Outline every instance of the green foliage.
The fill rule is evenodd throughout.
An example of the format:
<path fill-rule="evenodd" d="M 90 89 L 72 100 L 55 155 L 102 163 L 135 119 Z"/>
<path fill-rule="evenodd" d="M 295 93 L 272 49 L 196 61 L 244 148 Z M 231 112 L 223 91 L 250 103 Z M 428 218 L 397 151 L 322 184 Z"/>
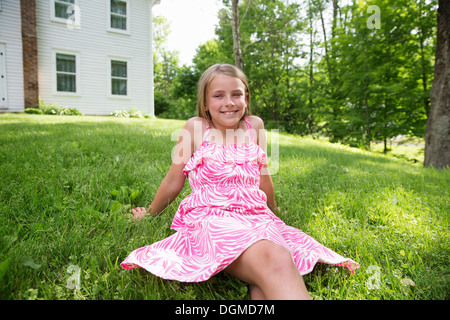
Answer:
<path fill-rule="evenodd" d="M 154 95 L 155 115 L 161 118 L 174 119 L 186 119 L 195 115 L 195 111 L 197 83 L 199 75 L 197 73 L 193 73 L 191 68 L 186 66 L 179 67 L 178 52 L 167 50 L 167 37 L 170 33 L 170 27 L 165 17 L 158 16 L 154 18 L 154 37 L 155 41 L 154 60 Z"/>
<path fill-rule="evenodd" d="M 82 116 L 83 114 L 78 110 L 74 108 L 62 108 L 59 114 L 62 115 L 73 115 Z"/>
<path fill-rule="evenodd" d="M 163 280 L 141 269 L 125 271 L 119 264 L 133 250 L 172 235 L 170 224 L 180 203 L 191 191 L 187 183 L 177 199 L 158 217 L 137 222 L 128 219 L 130 206 L 149 206 L 169 167 L 174 143 L 171 133 L 184 125 L 184 121 L 153 119 L 102 117 L 50 117 L 42 115 L 0 114 L 0 121 L 0 247 L 0 298 L 4 300 L 74 299 L 78 300 L 183 299 L 216 300 L 249 298 L 246 284 L 222 273 L 203 283 L 183 283 Z M 449 213 L 448 208 L 450 172 L 427 168 L 387 156 L 293 135 L 281 134 L 276 136 L 279 146 L 279 169 L 273 176 L 277 204 L 282 208 L 280 216 L 286 223 L 300 229 L 335 251 L 360 263 L 361 268 L 352 275 L 344 269 L 318 263 L 310 274 L 304 276 L 306 286 L 314 299 L 391 300 L 449 300 Z M 78 288 L 69 288 L 73 274 L 70 267 L 78 267 L 80 279 Z M 268 131 L 268 142 L 272 141 L 273 133 Z"/>
<path fill-rule="evenodd" d="M 119 213 L 124 215 L 130 212 L 131 208 L 136 206 L 137 201 L 140 194 L 140 192 L 138 189 L 134 190 L 127 186 L 120 186 L 119 190 L 115 189 L 111 190 L 110 194 L 103 198 L 99 200 L 98 204 L 94 208 L 94 209 L 104 213 L 117 214 Z"/>
<path fill-rule="evenodd" d="M 26 108 L 24 111 L 25 113 L 30 114 L 42 114 L 42 110 L 41 109 L 33 108 Z"/>
<path fill-rule="evenodd" d="M 198 74 L 198 78 L 200 78 L 201 74 L 208 68 L 212 65 L 219 63 L 233 63 L 235 59 L 231 56 L 226 54 L 221 48 L 218 42 L 214 39 L 208 41 L 200 46 L 197 50 L 196 55 L 193 59 L 194 70 L 195 74 Z"/>
<path fill-rule="evenodd" d="M 179 98 L 174 102 L 169 104 L 169 108 L 165 111 L 158 114 L 158 118 L 175 119 L 188 119 L 192 117 L 196 116 L 196 100 L 189 98 Z"/>
<path fill-rule="evenodd" d="M 303 135 L 326 135 L 333 141 L 370 149 L 371 143 L 388 140 L 398 135 L 423 136 L 429 105 L 429 96 L 433 75 L 437 1 L 411 0 L 388 2 L 383 0 L 343 2 L 339 1 L 311 0 L 294 3 L 281 0 L 242 0 L 239 7 L 241 48 L 243 52 L 244 70 L 249 79 L 252 92 L 253 112 L 264 119 L 268 127 Z M 172 93 L 174 99 L 189 96 L 194 101 L 195 81 L 206 68 L 216 62 L 234 63 L 231 21 L 231 2 L 223 0 L 224 8 L 219 13 L 219 24 L 216 30 L 217 38 L 209 41 L 199 47 L 192 66 L 184 69 L 175 78 Z M 381 23 L 374 27 L 369 20 L 378 19 L 367 10 L 374 5 L 380 12 Z"/>
<path fill-rule="evenodd" d="M 405 0 L 396 2 L 373 1 L 364 4 L 361 2 L 344 8 L 348 22 L 344 21 L 345 25 L 353 26 L 353 28 L 336 28 L 329 49 L 329 58 L 332 63 L 327 67 L 328 79 L 331 89 L 328 94 L 329 115 L 326 119 L 329 135 L 336 141 L 341 141 L 356 146 L 362 143 L 369 144 L 374 141 L 384 141 L 401 134 L 422 135 L 425 125 L 426 116 L 423 97 L 428 95 L 433 71 L 429 64 L 421 64 L 421 68 L 411 61 L 417 61 L 418 51 L 425 40 L 414 36 L 417 31 L 417 21 L 428 19 L 433 15 L 425 16 L 415 12 L 418 2 Z M 378 28 L 369 28 L 367 10 L 370 5 L 375 5 L 381 13 L 382 20 Z M 423 59 L 431 60 L 432 52 L 428 47 L 426 54 L 424 50 L 419 55 L 427 54 Z M 428 39 L 432 38 L 432 25 L 428 25 Z M 403 8 L 408 8 L 411 14 L 401 14 Z"/>
<path fill-rule="evenodd" d="M 166 18 L 161 16 L 155 16 L 153 19 L 153 35 L 154 43 L 153 60 L 154 88 L 155 92 L 159 92 L 164 95 L 168 96 L 170 92 L 174 77 L 175 77 L 178 71 L 179 60 L 177 51 L 170 51 L 167 47 L 167 36 L 171 33 L 169 24 Z"/>
<path fill-rule="evenodd" d="M 267 127 L 302 135 L 326 135 L 331 141 L 368 149 L 377 142 L 384 142 L 385 147 L 390 139 L 400 135 L 423 137 L 430 103 L 430 91 L 432 83 L 436 32 L 436 17 L 437 1 L 413 0 L 390 1 L 380 0 L 343 2 L 338 0 L 303 0 L 299 2 L 280 0 L 240 0 L 239 5 L 241 49 L 243 53 L 244 71 L 248 76 L 252 93 L 252 112 L 264 119 Z M 195 114 L 197 82 L 203 71 L 214 63 L 234 63 L 231 18 L 231 2 L 223 0 L 224 8 L 218 13 L 219 23 L 216 29 L 216 37 L 199 46 L 191 66 L 178 66 L 177 53 L 167 51 L 166 42 L 170 30 L 167 20 L 159 16 L 155 21 L 155 96 L 158 116 L 183 119 Z M 378 16 L 368 9 L 374 8 L 380 12 Z"/>
<path fill-rule="evenodd" d="M 129 118 L 130 116 L 129 112 L 125 110 L 116 110 L 112 112 L 108 115 L 121 118 Z"/>
<path fill-rule="evenodd" d="M 154 94 L 154 100 L 155 116 L 159 116 L 163 113 L 169 111 L 170 107 L 171 109 L 171 104 L 168 96 L 159 91 L 155 91 Z"/>
<path fill-rule="evenodd" d="M 144 114 L 139 110 L 134 107 L 130 108 L 132 109 L 126 110 L 116 110 L 110 113 L 109 116 L 111 116 L 121 118 L 150 118 L 152 117 L 148 114 Z"/>
<path fill-rule="evenodd" d="M 78 116 L 82 116 L 83 114 L 78 110 L 74 108 L 63 107 L 52 104 L 49 104 L 41 100 L 39 100 L 39 110 L 40 108 L 42 114 L 51 115 L 67 115 L 71 116 L 73 115 Z M 25 113 L 29 113 L 31 112 L 27 112 Z"/>
<path fill-rule="evenodd" d="M 177 98 L 181 98 L 186 100 L 197 101 L 197 84 L 202 72 L 198 70 L 194 70 L 194 67 L 182 66 L 174 80 L 172 91 L 172 95 Z"/>

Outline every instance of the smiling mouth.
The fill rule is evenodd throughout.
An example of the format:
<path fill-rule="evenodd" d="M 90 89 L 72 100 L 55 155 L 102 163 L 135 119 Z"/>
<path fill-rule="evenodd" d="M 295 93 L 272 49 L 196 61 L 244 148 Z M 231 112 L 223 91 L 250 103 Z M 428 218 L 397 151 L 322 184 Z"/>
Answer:
<path fill-rule="evenodd" d="M 221 112 L 223 114 L 228 115 L 232 115 L 236 113 L 237 112 L 239 111 L 237 110 L 233 111 Z"/>

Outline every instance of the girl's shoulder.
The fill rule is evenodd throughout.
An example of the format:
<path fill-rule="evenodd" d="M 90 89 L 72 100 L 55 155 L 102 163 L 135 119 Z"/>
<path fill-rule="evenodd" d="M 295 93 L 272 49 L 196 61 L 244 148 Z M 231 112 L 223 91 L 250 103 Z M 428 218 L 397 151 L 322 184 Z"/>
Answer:
<path fill-rule="evenodd" d="M 252 128 L 253 129 L 257 131 L 261 129 L 264 129 L 264 124 L 263 120 L 259 117 L 254 115 L 249 115 L 251 116 L 247 116 L 248 121 L 249 121 Z"/>
<path fill-rule="evenodd" d="M 201 117 L 192 117 L 186 121 L 184 128 L 186 130 L 190 133 L 191 140 L 194 144 L 194 148 L 196 148 L 203 142 L 203 138 L 205 134 L 207 126 L 207 120 Z"/>
<path fill-rule="evenodd" d="M 200 117 L 192 117 L 186 121 L 185 128 L 185 129 L 192 130 L 197 127 L 202 126 L 200 127 L 205 128 L 207 124 L 207 122 L 204 118 Z"/>
<path fill-rule="evenodd" d="M 206 122 L 206 120 L 204 118 L 196 116 L 195 116 L 190 118 L 187 121 L 187 123 L 204 122 Z"/>
<path fill-rule="evenodd" d="M 260 145 L 261 141 L 260 142 L 260 138 L 264 136 L 264 123 L 262 119 L 257 116 L 251 115 L 246 117 L 249 122 L 253 133 L 253 137 L 255 140 L 256 144 Z"/>

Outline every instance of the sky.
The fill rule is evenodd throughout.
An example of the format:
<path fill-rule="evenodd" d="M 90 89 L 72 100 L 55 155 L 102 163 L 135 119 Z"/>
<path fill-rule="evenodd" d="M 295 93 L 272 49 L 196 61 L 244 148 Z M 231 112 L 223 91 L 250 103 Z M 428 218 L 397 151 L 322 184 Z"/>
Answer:
<path fill-rule="evenodd" d="M 171 33 L 168 40 L 168 50 L 178 50 L 181 65 L 191 65 L 197 49 L 200 45 L 215 37 L 215 27 L 218 23 L 217 13 L 223 6 L 221 0 L 161 0 L 160 4 L 153 6 L 153 14 L 164 16 L 170 24 Z"/>

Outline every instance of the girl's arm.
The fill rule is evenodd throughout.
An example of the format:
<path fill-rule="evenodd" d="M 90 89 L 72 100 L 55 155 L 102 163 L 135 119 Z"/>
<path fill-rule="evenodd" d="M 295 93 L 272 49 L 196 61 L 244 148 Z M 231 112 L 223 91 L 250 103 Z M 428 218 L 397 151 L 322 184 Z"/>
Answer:
<path fill-rule="evenodd" d="M 177 143 L 175 147 L 171 166 L 167 174 L 161 183 L 151 204 L 148 210 L 142 207 L 132 209 L 132 213 L 135 219 L 141 220 L 144 216 L 159 214 L 176 198 L 181 191 L 183 189 L 186 177 L 183 173 L 184 165 L 188 162 L 194 151 L 194 124 L 197 119 L 193 118 L 188 120 L 186 124 L 180 132 Z"/>
<path fill-rule="evenodd" d="M 278 214 L 278 208 L 276 204 L 274 193 L 274 188 L 269 169 L 267 156 L 261 169 L 260 182 L 260 189 L 266 194 L 267 200 L 267 204 L 269 208 L 273 213 Z M 263 151 L 267 154 L 267 145 L 266 138 L 263 121 L 259 117 L 251 116 L 250 119 L 252 127 L 255 131 L 257 139 L 257 143 Z"/>

